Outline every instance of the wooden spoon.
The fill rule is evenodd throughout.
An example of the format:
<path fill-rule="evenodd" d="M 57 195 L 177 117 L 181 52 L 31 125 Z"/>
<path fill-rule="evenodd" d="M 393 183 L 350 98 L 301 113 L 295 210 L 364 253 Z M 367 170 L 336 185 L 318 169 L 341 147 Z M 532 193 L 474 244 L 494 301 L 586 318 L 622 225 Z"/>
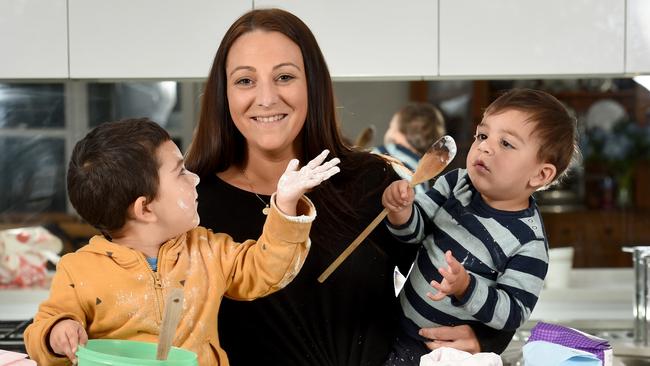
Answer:
<path fill-rule="evenodd" d="M 417 185 L 433 178 L 443 171 L 444 169 L 455 156 L 457 150 L 455 142 L 453 138 L 449 136 L 443 136 L 432 145 L 420 160 L 409 185 L 413 187 Z M 385 208 L 339 256 L 318 278 L 319 283 L 323 283 L 331 274 L 360 244 L 385 217 L 389 211 Z"/>
<path fill-rule="evenodd" d="M 375 131 L 375 127 L 374 126 L 370 126 L 366 128 L 356 137 L 355 143 L 354 141 L 354 146 L 364 149 L 368 147 L 368 146 L 371 142 L 374 136 Z"/>
<path fill-rule="evenodd" d="M 177 326 L 182 314 L 183 296 L 183 288 L 173 288 L 169 293 L 166 299 L 164 310 L 163 319 L 160 332 L 156 358 L 158 360 L 166 360 L 176 331 Z"/>

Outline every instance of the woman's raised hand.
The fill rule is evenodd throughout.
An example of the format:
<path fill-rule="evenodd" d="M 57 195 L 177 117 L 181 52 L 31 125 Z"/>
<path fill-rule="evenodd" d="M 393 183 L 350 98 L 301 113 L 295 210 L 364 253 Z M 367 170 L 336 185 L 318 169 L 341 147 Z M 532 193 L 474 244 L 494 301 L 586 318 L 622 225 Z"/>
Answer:
<path fill-rule="evenodd" d="M 339 165 L 340 161 L 337 157 L 324 163 L 329 151 L 325 150 L 299 170 L 299 161 L 296 159 L 292 159 L 278 182 L 276 198 L 276 205 L 282 212 L 288 215 L 295 215 L 296 205 L 301 196 L 309 190 L 332 176 L 340 171 Z"/>

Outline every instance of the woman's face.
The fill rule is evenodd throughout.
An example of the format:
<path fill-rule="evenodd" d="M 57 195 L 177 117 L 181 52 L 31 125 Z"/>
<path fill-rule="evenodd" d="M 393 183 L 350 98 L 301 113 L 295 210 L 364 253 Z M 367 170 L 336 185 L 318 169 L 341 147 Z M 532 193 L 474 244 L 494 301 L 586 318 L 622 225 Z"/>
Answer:
<path fill-rule="evenodd" d="M 308 107 L 307 80 L 301 50 L 294 42 L 281 33 L 257 30 L 242 35 L 233 43 L 226 60 L 227 97 L 231 116 L 237 128 L 247 140 L 249 150 L 256 149 L 276 155 L 290 154 L 295 157 L 294 143 L 304 124 Z"/>

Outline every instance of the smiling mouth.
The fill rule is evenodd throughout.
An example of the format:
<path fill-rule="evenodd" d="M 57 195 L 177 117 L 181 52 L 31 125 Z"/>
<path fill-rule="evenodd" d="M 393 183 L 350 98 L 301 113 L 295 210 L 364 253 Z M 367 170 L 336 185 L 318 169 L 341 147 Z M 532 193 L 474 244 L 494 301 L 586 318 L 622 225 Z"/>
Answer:
<path fill-rule="evenodd" d="M 265 123 L 270 123 L 278 121 L 286 117 L 288 115 L 286 114 L 276 114 L 278 115 L 268 116 L 262 116 L 252 117 L 252 119 L 258 122 Z"/>

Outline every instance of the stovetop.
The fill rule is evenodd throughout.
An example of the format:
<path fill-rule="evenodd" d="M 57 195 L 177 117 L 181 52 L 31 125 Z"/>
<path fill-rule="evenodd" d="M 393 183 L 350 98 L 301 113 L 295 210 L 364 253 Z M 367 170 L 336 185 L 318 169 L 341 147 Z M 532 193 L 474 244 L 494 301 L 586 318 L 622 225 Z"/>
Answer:
<path fill-rule="evenodd" d="M 28 325 L 32 323 L 32 319 L 24 321 L 0 321 L 0 349 L 10 351 L 26 353 L 23 336 L 23 332 Z"/>

